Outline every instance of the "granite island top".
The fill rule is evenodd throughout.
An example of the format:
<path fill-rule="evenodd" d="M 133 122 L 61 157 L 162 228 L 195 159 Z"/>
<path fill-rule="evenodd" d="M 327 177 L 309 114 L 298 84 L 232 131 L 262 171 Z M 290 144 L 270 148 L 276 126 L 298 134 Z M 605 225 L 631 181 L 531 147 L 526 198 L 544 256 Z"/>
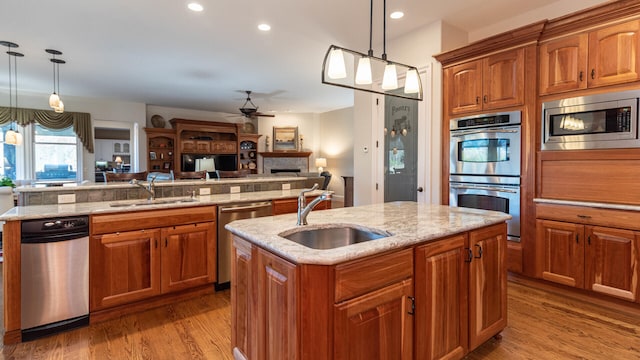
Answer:
<path fill-rule="evenodd" d="M 158 198 L 155 203 L 142 206 L 135 205 L 145 201 L 144 199 L 112 201 L 43 205 L 18 206 L 11 209 L 4 214 L 0 216 L 0 220 L 7 221 L 49 218 L 95 214 L 120 213 L 124 212 L 150 210 L 211 205 L 221 205 L 235 203 L 259 201 L 267 201 L 276 199 L 297 198 L 301 189 L 263 191 L 228 194 L 217 194 L 191 197 Z M 315 190 L 304 195 L 309 196 L 316 196 L 322 194 L 322 190 Z M 177 200 L 189 200 L 186 202 L 171 202 Z"/>
<path fill-rule="evenodd" d="M 268 217 L 234 221 L 224 227 L 231 232 L 257 245 L 275 253 L 295 263 L 331 265 L 391 250 L 398 249 L 426 241 L 438 239 L 451 235 L 507 221 L 511 216 L 501 212 L 410 202 L 393 202 L 387 203 L 318 211 L 312 211 L 309 215 L 307 228 L 333 227 L 338 224 L 346 224 L 365 229 L 372 229 L 389 232 L 393 236 L 326 250 L 313 249 L 278 236 L 296 230 L 296 214 L 290 214 Z"/>

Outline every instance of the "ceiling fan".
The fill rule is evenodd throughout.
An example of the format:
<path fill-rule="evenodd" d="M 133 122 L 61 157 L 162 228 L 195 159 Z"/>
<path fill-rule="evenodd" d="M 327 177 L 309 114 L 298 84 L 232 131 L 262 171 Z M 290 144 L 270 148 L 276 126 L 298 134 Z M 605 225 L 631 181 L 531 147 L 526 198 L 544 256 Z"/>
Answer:
<path fill-rule="evenodd" d="M 238 108 L 244 116 L 248 118 L 263 117 L 274 117 L 275 115 L 258 112 L 258 107 L 252 102 L 250 97 L 251 93 L 251 90 L 246 90 L 247 97 L 245 102 L 241 108 Z"/>

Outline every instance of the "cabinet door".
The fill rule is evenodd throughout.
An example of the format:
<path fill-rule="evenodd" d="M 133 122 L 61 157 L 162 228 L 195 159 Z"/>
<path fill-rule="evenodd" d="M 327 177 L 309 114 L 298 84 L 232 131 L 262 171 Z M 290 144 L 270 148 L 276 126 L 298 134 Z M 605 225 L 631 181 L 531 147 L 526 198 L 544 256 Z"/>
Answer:
<path fill-rule="evenodd" d="M 545 220 L 537 220 L 536 230 L 538 246 L 542 246 L 542 254 L 543 258 L 541 261 L 543 279 L 566 285 L 580 288 L 584 288 L 584 226 L 578 224 Z"/>
<path fill-rule="evenodd" d="M 482 61 L 472 61 L 472 62 L 461 64 L 445 69 L 445 93 L 449 101 L 449 110 L 451 115 L 482 110 Z"/>
<path fill-rule="evenodd" d="M 416 358 L 425 360 L 442 359 L 460 359 L 467 353 L 467 306 L 468 302 L 467 291 L 467 270 L 465 262 L 468 258 L 468 253 L 465 249 L 466 236 L 458 235 L 450 238 L 416 248 L 415 295 L 415 303 Z"/>
<path fill-rule="evenodd" d="M 540 94 L 543 95 L 587 88 L 587 56 L 588 38 L 587 34 L 579 34 L 577 35 L 568 37 L 542 44 L 540 48 Z"/>
<path fill-rule="evenodd" d="M 214 222 L 205 222 L 162 229 L 162 292 L 174 291 L 215 282 L 216 276 L 216 235 Z"/>
<path fill-rule="evenodd" d="M 524 49 L 518 49 L 489 56 L 483 60 L 483 96 L 482 100 L 484 109 L 497 109 L 512 106 L 522 105 L 524 102 Z"/>
<path fill-rule="evenodd" d="M 258 359 L 265 359 L 272 360 L 287 359 L 294 360 L 298 358 L 297 347 L 297 329 L 296 325 L 297 301 L 297 295 L 296 291 L 297 285 L 296 266 L 266 251 L 259 249 L 258 254 L 258 317 L 257 321 L 258 331 Z M 311 308 L 304 311 L 313 311 Z"/>
<path fill-rule="evenodd" d="M 90 297 L 91 311 L 140 300 L 160 294 L 160 249 L 159 244 L 160 234 L 159 230 L 143 230 L 93 236 L 91 240 L 90 251 Z"/>
<path fill-rule="evenodd" d="M 412 301 L 413 287 L 412 280 L 408 279 L 334 306 L 335 307 L 334 359 L 385 359 L 389 360 L 412 359 L 413 335 Z"/>
<path fill-rule="evenodd" d="M 620 83 L 635 81 L 640 79 L 640 63 L 638 57 L 638 53 L 640 50 L 640 20 L 632 21 L 594 31 L 589 34 L 589 66 L 590 70 L 588 81 L 589 87 L 603 86 Z"/>
<path fill-rule="evenodd" d="M 473 258 L 470 264 L 469 279 L 469 350 L 471 351 L 481 344 L 504 329 L 507 323 L 507 282 L 506 259 L 506 223 L 469 232 L 469 247 L 473 253 Z"/>
<path fill-rule="evenodd" d="M 585 255 L 586 259 L 586 288 L 590 290 L 635 302 L 639 300 L 638 296 L 640 284 L 640 234 L 632 231 L 600 227 L 587 226 L 585 233 L 587 240 Z"/>
<path fill-rule="evenodd" d="M 231 295 L 232 302 L 231 305 L 232 318 L 231 337 L 231 342 L 234 353 L 240 352 L 245 359 L 256 359 L 257 335 L 255 304 L 252 300 L 255 299 L 255 280 L 253 267 L 256 266 L 253 255 L 253 247 L 249 242 L 234 236 L 232 270 Z"/>

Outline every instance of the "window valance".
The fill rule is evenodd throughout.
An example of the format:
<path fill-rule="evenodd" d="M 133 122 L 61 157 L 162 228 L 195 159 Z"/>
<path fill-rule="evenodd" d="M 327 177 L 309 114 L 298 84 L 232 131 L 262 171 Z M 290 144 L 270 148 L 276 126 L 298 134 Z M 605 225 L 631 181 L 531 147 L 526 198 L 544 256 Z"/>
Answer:
<path fill-rule="evenodd" d="M 51 129 L 63 129 L 73 125 L 73 130 L 77 135 L 88 152 L 93 153 L 94 149 L 91 117 L 91 113 L 71 112 L 58 113 L 50 110 L 42 110 L 22 108 L 12 109 L 15 114 L 15 120 L 19 126 L 25 126 L 35 122 Z M 6 107 L 0 107 L 0 125 L 11 122 L 12 118 L 10 108 Z"/>

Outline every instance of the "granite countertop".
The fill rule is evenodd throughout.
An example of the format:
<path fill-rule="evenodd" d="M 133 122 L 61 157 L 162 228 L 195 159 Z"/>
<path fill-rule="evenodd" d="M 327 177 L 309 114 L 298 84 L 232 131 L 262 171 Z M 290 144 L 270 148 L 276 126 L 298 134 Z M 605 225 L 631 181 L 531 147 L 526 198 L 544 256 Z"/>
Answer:
<path fill-rule="evenodd" d="M 118 213 L 132 211 L 154 210 L 171 208 L 213 205 L 221 205 L 240 202 L 267 201 L 277 199 L 296 198 L 302 189 L 266 191 L 197 196 L 192 200 L 188 197 L 166 198 L 158 198 L 153 205 L 133 206 L 133 204 L 145 202 L 144 199 L 117 201 L 76 203 L 45 205 L 19 206 L 13 208 L 0 216 L 0 220 L 5 221 L 49 218 L 54 217 L 96 214 Z M 306 194 L 306 196 L 316 196 L 322 194 L 322 190 L 315 190 Z M 170 203 L 171 201 L 183 199 L 189 202 Z"/>
<path fill-rule="evenodd" d="M 539 203 L 543 203 L 561 205 L 566 205 L 588 207 L 623 210 L 634 211 L 640 211 L 640 206 L 636 205 L 615 204 L 611 203 L 591 202 L 580 201 L 564 200 L 541 198 L 535 198 L 533 202 Z"/>
<path fill-rule="evenodd" d="M 234 221 L 224 226 L 231 232 L 249 241 L 273 252 L 295 263 L 331 265 L 391 250 L 398 249 L 426 241 L 441 238 L 458 233 L 506 221 L 512 216 L 499 212 L 412 202 L 392 202 L 354 207 L 317 211 L 312 211 L 309 215 L 307 228 L 330 227 L 340 224 L 349 224 L 357 227 L 374 229 L 391 233 L 389 237 L 326 250 L 312 249 L 283 238 L 277 234 L 292 232 L 296 227 L 296 214 L 290 214 L 268 217 Z"/>

